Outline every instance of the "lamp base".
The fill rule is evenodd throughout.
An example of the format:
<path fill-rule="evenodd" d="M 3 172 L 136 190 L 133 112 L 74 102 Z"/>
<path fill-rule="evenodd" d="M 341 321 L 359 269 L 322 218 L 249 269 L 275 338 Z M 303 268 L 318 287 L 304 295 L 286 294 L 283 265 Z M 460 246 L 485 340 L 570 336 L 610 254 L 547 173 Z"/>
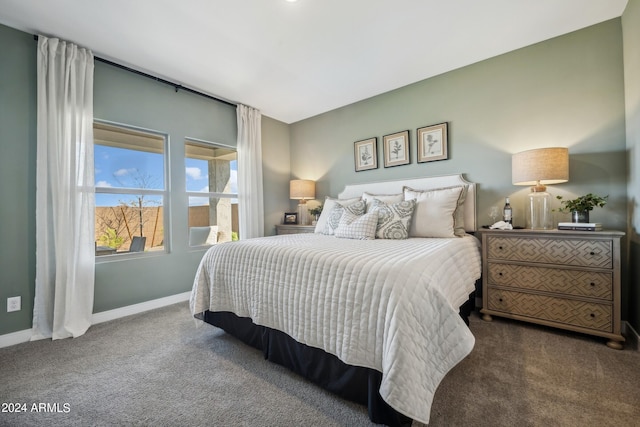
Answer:
<path fill-rule="evenodd" d="M 533 229 L 547 230 L 554 228 L 553 219 L 551 211 L 551 198 L 550 194 L 544 191 L 534 191 L 528 194 L 527 207 L 525 211 L 526 221 L 526 228 Z"/>
<path fill-rule="evenodd" d="M 309 225 L 309 215 L 307 205 L 306 203 L 299 203 L 297 207 L 298 219 L 298 224 L 301 225 Z"/>

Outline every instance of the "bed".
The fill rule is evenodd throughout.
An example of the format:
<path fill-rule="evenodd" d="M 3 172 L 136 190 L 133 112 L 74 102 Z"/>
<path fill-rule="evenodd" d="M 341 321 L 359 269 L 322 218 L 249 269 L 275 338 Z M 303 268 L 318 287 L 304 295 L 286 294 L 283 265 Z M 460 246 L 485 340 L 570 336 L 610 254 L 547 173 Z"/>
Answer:
<path fill-rule="evenodd" d="M 413 419 L 428 424 L 432 400 L 437 387 L 448 371 L 472 351 L 474 339 L 461 313 L 468 305 L 481 271 L 479 240 L 467 233 L 476 230 L 475 186 L 459 174 L 435 177 L 348 185 L 337 199 L 327 198 L 315 233 L 272 236 L 214 245 L 205 253 L 196 273 L 190 300 L 191 313 L 197 318 L 225 330 L 246 343 L 262 350 L 266 358 L 289 368 L 340 396 L 367 405 L 372 422 L 390 425 L 409 425 Z"/>

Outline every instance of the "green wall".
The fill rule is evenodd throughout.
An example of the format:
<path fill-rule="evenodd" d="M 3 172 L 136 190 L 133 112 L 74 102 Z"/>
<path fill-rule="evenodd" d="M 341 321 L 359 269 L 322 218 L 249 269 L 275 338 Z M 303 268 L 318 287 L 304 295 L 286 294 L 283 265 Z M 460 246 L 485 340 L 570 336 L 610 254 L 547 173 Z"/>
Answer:
<path fill-rule="evenodd" d="M 31 325 L 33 305 L 33 284 L 35 280 L 35 217 L 36 141 L 36 44 L 31 35 L 0 25 L 0 50 L 2 57 L 0 64 L 0 235 L 2 242 L 0 246 L 0 335 L 24 329 L 30 329 Z M 6 313 L 6 298 L 14 296 L 22 296 L 22 311 Z"/>
<path fill-rule="evenodd" d="M 183 91 L 176 92 L 173 87 L 96 60 L 94 80 L 94 118 L 136 126 L 168 134 L 170 173 L 168 183 L 172 191 L 169 205 L 165 206 L 165 214 L 170 222 L 170 253 L 132 259 L 118 260 L 103 258 L 97 260 L 96 271 L 94 312 L 100 312 L 188 291 L 191 287 L 195 271 L 204 249 L 188 249 L 188 218 L 184 156 L 184 140 L 188 137 L 232 146 L 236 146 L 236 118 L 235 107 L 207 99 L 198 95 Z"/>
<path fill-rule="evenodd" d="M 290 146 L 289 125 L 271 118 L 263 116 L 262 121 L 262 142 L 264 201 L 264 221 L 265 235 L 275 235 L 275 225 L 282 223 L 284 213 L 290 202 L 289 197 L 290 165 Z"/>
<path fill-rule="evenodd" d="M 505 196 L 511 197 L 516 225 L 524 225 L 524 202 L 530 188 L 511 185 L 511 154 L 524 150 L 552 146 L 569 146 L 570 160 L 570 182 L 548 187 L 552 195 L 574 196 L 591 192 L 609 196 L 609 205 L 592 213 L 591 220 L 601 222 L 608 228 L 627 230 L 625 118 L 621 19 L 616 19 L 452 71 L 291 125 L 291 158 L 292 176 L 318 180 L 318 200 L 327 195 L 336 196 L 347 183 L 389 180 L 399 178 L 461 173 L 478 185 L 478 219 L 480 224 L 489 224 L 488 209 L 491 205 L 503 205 Z M 416 128 L 445 121 L 449 123 L 449 160 L 416 164 Z M 406 129 L 410 130 L 412 164 L 384 169 L 382 162 L 382 136 Z M 360 172 L 354 172 L 353 142 L 378 136 L 379 169 Z M 557 214 L 557 220 L 566 218 Z"/>
<path fill-rule="evenodd" d="M 629 311 L 628 320 L 637 332 L 640 332 L 640 199 L 640 24 L 640 0 L 629 0 L 622 19 L 624 46 L 625 94 L 626 112 L 626 145 L 628 160 L 628 181 L 627 185 L 629 221 L 628 233 L 629 251 L 629 301 Z"/>

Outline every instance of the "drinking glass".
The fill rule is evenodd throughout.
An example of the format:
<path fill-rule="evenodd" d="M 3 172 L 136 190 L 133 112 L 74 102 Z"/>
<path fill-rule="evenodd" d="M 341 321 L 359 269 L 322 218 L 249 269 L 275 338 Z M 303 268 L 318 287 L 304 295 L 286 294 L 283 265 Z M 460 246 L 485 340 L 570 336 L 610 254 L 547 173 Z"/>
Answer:
<path fill-rule="evenodd" d="M 489 209 L 489 216 L 491 219 L 491 225 L 495 224 L 500 216 L 500 208 L 497 206 L 491 206 Z"/>

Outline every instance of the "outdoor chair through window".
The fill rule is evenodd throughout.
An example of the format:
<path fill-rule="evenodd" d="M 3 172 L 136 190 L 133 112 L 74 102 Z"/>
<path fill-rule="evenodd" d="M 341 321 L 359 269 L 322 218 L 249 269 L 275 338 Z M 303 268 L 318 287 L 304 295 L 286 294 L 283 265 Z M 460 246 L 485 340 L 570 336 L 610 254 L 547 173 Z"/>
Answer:
<path fill-rule="evenodd" d="M 146 237 L 137 236 L 133 236 L 131 244 L 130 247 L 129 252 L 143 252 L 145 248 L 146 241 Z"/>

